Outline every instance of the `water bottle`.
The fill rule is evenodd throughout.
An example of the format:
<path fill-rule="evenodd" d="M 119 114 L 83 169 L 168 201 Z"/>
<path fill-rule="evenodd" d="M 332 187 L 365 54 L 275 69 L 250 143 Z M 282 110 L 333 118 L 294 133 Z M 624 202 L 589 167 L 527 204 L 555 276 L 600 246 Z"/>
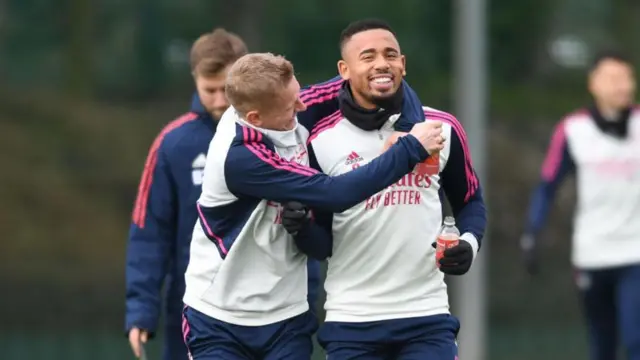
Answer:
<path fill-rule="evenodd" d="M 451 216 L 447 216 L 444 220 L 443 225 L 438 236 L 436 243 L 436 263 L 439 268 L 440 266 L 439 261 L 443 256 L 446 249 L 454 247 L 458 245 L 459 241 L 460 233 L 455 224 L 455 219 Z"/>

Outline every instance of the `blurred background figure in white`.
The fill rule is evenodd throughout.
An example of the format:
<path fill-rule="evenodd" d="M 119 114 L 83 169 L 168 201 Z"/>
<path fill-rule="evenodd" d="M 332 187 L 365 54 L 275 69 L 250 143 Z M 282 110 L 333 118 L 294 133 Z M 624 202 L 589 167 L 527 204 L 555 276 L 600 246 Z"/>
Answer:
<path fill-rule="evenodd" d="M 624 54 L 611 51 L 597 55 L 588 74 L 588 87 L 594 102 L 586 108 L 566 116 L 555 128 L 542 169 L 542 179 L 533 196 L 525 235 L 521 238 L 521 245 L 528 270 L 533 273 L 539 268 L 536 241 L 553 201 L 557 188 L 567 175 L 576 174 L 578 200 L 574 218 L 571 261 L 576 270 L 575 280 L 581 299 L 588 327 L 592 360 L 616 359 L 616 352 L 620 339 L 630 360 L 640 360 L 640 109 L 634 103 L 636 84 L 632 63 Z"/>

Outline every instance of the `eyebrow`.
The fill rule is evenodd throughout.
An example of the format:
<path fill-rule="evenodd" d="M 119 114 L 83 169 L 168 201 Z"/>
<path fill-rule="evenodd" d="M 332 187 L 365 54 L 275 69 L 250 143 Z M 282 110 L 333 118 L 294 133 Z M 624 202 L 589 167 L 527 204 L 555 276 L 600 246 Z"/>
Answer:
<path fill-rule="evenodd" d="M 369 49 L 362 50 L 359 55 L 361 56 L 362 55 L 366 54 L 375 53 L 376 51 L 376 49 L 372 48 L 367 48 Z M 388 47 L 384 48 L 384 53 L 393 52 L 399 53 L 399 50 L 391 47 Z"/>

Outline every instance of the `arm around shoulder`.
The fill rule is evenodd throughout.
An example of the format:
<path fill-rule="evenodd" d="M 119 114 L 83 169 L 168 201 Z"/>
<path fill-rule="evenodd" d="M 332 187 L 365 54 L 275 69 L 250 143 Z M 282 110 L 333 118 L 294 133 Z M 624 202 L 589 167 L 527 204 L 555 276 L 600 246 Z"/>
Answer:
<path fill-rule="evenodd" d="M 354 206 L 398 180 L 412 170 L 414 166 L 429 155 L 414 136 L 406 136 L 384 154 L 368 164 L 348 173 L 334 177 L 329 176 L 309 167 L 285 160 L 280 157 L 262 143 L 257 142 L 232 146 L 225 162 L 225 174 L 227 185 L 230 191 L 239 196 L 249 196 L 284 203 L 290 201 L 297 201 L 314 208 L 332 212 L 341 212 Z"/>

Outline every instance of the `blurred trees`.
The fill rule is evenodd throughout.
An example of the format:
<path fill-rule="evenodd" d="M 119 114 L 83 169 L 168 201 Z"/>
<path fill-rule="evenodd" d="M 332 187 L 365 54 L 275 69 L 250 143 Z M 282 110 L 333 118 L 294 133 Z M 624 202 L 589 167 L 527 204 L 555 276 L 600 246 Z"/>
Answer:
<path fill-rule="evenodd" d="M 46 81 L 49 86 L 62 85 L 72 94 L 82 97 L 92 93 L 96 96 L 142 96 L 148 98 L 172 91 L 176 83 L 174 74 L 184 78 L 189 45 L 197 35 L 218 26 L 223 26 L 242 35 L 253 51 L 271 51 L 283 53 L 294 60 L 299 71 L 308 75 L 310 82 L 318 72 L 326 76 L 334 73 L 338 39 L 341 29 L 351 20 L 368 17 L 380 17 L 389 21 L 398 32 L 402 45 L 409 57 L 410 74 L 420 77 L 446 78 L 451 69 L 451 2 L 406 0 L 391 5 L 387 0 L 317 1 L 274 0 L 270 1 L 246 0 L 212 2 L 203 0 L 169 1 L 136 0 L 131 2 L 99 0 L 65 0 L 61 7 L 44 0 L 26 3 L 15 0 L 2 0 L 11 24 L 7 29 L 8 43 L 1 44 L 7 68 L 22 82 L 36 85 Z M 553 2 L 528 0 L 517 2 L 495 0 L 491 2 L 491 43 L 492 74 L 497 79 L 526 79 L 532 77 L 536 59 L 544 39 Z M 65 73 L 64 79 L 56 76 L 55 72 Z M 186 88 L 189 82 L 177 82 Z M 37 27 L 27 25 L 37 23 Z"/>
<path fill-rule="evenodd" d="M 93 83 L 94 45 L 92 41 L 95 29 L 93 21 L 94 9 L 90 1 L 84 0 L 66 0 L 62 11 L 59 12 L 64 16 L 62 22 L 65 46 L 64 72 L 66 80 L 67 90 L 69 94 L 75 97 L 91 97 L 91 92 L 93 89 Z"/>
<path fill-rule="evenodd" d="M 449 77 L 451 69 L 451 1 L 402 0 L 392 5 L 387 0 L 317 1 L 273 0 L 269 1 L 251 0 L 224 1 L 188 0 L 183 1 L 161 0 L 110 1 L 104 0 L 65 0 L 60 4 L 44 0 L 29 2 L 2 0 L 0 23 L 7 31 L 3 33 L 5 40 L 0 45 L 6 69 L 23 84 L 59 86 L 78 96 L 154 98 L 189 86 L 188 76 L 185 72 L 188 48 L 196 36 L 217 26 L 223 26 L 242 35 L 252 50 L 280 52 L 294 60 L 299 71 L 307 81 L 334 74 L 338 54 L 336 45 L 341 29 L 351 20 L 368 17 L 382 17 L 393 25 L 409 58 L 409 75 L 438 83 Z M 540 75 L 567 74 L 548 71 L 561 68 L 552 56 L 553 42 L 564 36 L 572 36 L 593 49 L 614 42 L 627 45 L 632 52 L 640 51 L 633 37 L 639 29 L 636 20 L 640 12 L 637 2 L 626 0 L 607 1 L 599 0 L 526 0 L 520 1 L 494 0 L 490 3 L 490 60 L 492 81 L 501 83 L 540 82 Z"/>

